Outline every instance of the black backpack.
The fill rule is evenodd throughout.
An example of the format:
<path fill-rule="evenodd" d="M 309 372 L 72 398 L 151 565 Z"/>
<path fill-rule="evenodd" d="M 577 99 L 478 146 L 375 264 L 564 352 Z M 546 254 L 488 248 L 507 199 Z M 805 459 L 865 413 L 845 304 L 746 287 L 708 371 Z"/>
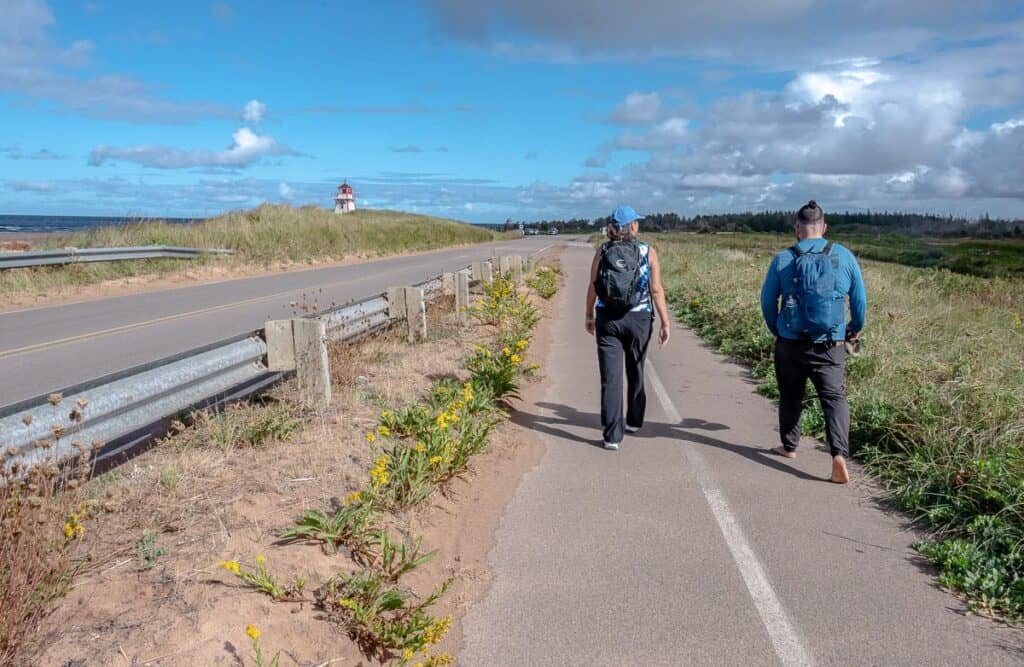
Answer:
<path fill-rule="evenodd" d="M 601 257 L 594 286 L 597 294 L 605 308 L 620 311 L 627 311 L 640 303 L 643 295 L 639 295 L 636 288 L 640 273 L 641 255 L 639 244 L 632 240 L 607 242 L 601 249 Z"/>

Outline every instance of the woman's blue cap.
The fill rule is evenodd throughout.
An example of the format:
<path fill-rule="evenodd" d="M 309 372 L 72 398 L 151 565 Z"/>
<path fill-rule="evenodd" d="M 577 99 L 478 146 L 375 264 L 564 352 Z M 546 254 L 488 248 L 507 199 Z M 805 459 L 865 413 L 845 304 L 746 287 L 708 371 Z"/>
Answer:
<path fill-rule="evenodd" d="M 631 206 L 621 205 L 616 208 L 611 217 L 620 229 L 641 218 Z"/>

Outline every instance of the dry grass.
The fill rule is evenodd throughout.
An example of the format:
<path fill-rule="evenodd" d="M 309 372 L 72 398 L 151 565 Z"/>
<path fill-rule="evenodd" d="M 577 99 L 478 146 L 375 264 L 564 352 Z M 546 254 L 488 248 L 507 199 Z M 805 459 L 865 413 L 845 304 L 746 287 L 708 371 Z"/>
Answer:
<path fill-rule="evenodd" d="M 241 270 L 249 266 L 267 267 L 315 261 L 331 261 L 354 257 L 370 258 L 494 240 L 495 234 L 485 229 L 450 220 L 391 211 L 358 210 L 343 216 L 315 207 L 295 208 L 278 205 L 265 205 L 249 211 L 236 211 L 199 223 L 189 225 L 152 221 L 114 227 L 103 227 L 75 234 L 42 237 L 38 243 L 40 247 L 101 247 L 159 245 L 230 249 L 236 252 L 235 257 L 208 256 L 193 260 L 146 260 L 87 264 L 0 271 L 0 295 L 11 296 L 145 275 L 180 273 L 215 266 Z"/>

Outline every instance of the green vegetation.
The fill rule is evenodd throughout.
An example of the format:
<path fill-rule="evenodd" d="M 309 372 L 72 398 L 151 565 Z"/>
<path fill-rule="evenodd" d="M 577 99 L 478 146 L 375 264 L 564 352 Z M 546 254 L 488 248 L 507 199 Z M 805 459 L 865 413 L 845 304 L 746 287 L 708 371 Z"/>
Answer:
<path fill-rule="evenodd" d="M 950 237 L 942 238 L 915 237 L 892 233 L 874 234 L 853 234 L 833 233 L 829 237 L 846 245 L 861 258 L 925 268 L 943 268 L 953 272 L 984 277 L 1024 277 L 1024 239 L 1016 238 L 995 239 Z M 699 242 L 722 248 L 765 250 L 784 248 L 795 240 L 791 234 L 731 234 L 701 234 Z"/>
<path fill-rule="evenodd" d="M 496 236 L 488 230 L 449 220 L 391 211 L 359 210 L 340 216 L 328 210 L 313 207 L 295 208 L 278 205 L 264 205 L 252 210 L 232 212 L 200 223 L 182 224 L 157 221 L 99 228 L 76 234 L 41 238 L 36 245 L 40 248 L 160 245 L 232 249 L 238 254 L 230 257 L 209 256 L 193 260 L 145 260 L 48 267 L 0 272 L 0 294 L 37 293 L 48 288 L 91 284 L 105 280 L 158 273 L 175 273 L 214 264 L 232 267 L 251 265 L 267 267 L 277 263 L 337 260 L 353 256 L 375 257 L 492 240 Z"/>
<path fill-rule="evenodd" d="M 851 436 L 854 452 L 887 487 L 896 506 L 912 515 L 931 535 L 917 548 L 941 569 L 940 582 L 965 593 L 973 606 L 1016 621 L 1024 617 L 1024 313 L 1024 281 L 1018 278 L 984 278 L 868 261 L 862 263 L 869 290 L 869 311 L 863 354 L 848 362 L 848 386 L 853 417 Z M 761 321 L 757 295 L 771 252 L 788 244 L 788 239 L 758 235 L 693 235 L 665 237 L 657 241 L 669 296 L 678 316 L 723 352 L 751 365 L 766 395 L 777 396 L 771 369 L 771 337 Z M 814 401 L 804 418 L 807 432 L 823 434 L 822 414 Z"/>

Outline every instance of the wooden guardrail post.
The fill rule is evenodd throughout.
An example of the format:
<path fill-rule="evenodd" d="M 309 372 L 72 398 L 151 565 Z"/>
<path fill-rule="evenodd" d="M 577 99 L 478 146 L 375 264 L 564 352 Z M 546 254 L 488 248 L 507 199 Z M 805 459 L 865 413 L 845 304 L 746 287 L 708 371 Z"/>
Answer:
<path fill-rule="evenodd" d="M 509 256 L 501 256 L 497 258 L 498 260 L 498 268 L 499 272 L 503 277 L 507 277 L 511 272 L 511 265 Z"/>
<path fill-rule="evenodd" d="M 472 280 L 477 281 L 483 281 L 483 268 L 484 262 L 473 262 L 470 266 L 470 276 Z"/>
<path fill-rule="evenodd" d="M 293 329 L 293 320 L 279 320 L 267 321 L 264 328 L 267 348 L 267 366 L 269 371 L 291 371 L 296 369 L 295 344 Z"/>
<path fill-rule="evenodd" d="M 494 263 L 490 261 L 486 261 L 481 263 L 481 275 L 480 280 L 484 283 L 491 283 L 493 280 Z"/>
<path fill-rule="evenodd" d="M 425 339 L 427 335 L 426 308 L 424 291 L 422 288 L 410 287 L 404 288 L 405 298 L 406 319 L 408 326 L 408 339 L 410 343 Z"/>
<path fill-rule="evenodd" d="M 469 289 L 470 276 L 464 272 L 460 272 L 455 275 L 456 283 L 456 309 L 459 322 L 465 324 L 468 318 L 467 309 L 470 304 L 469 300 L 470 296 Z"/>
<path fill-rule="evenodd" d="M 403 287 L 392 287 L 387 289 L 386 296 L 388 307 L 388 315 L 389 319 L 405 319 L 406 315 L 405 296 L 405 292 Z"/>
<path fill-rule="evenodd" d="M 307 405 L 319 412 L 326 410 L 330 404 L 332 396 L 326 338 L 326 326 L 324 320 L 300 318 L 291 321 L 294 337 L 296 374 L 301 400 Z"/>
<path fill-rule="evenodd" d="M 455 295 L 456 293 L 456 274 L 447 272 L 442 274 L 442 295 L 446 296 Z"/>
<path fill-rule="evenodd" d="M 517 255 L 509 258 L 510 267 L 514 282 L 521 282 L 523 275 L 523 258 Z"/>

